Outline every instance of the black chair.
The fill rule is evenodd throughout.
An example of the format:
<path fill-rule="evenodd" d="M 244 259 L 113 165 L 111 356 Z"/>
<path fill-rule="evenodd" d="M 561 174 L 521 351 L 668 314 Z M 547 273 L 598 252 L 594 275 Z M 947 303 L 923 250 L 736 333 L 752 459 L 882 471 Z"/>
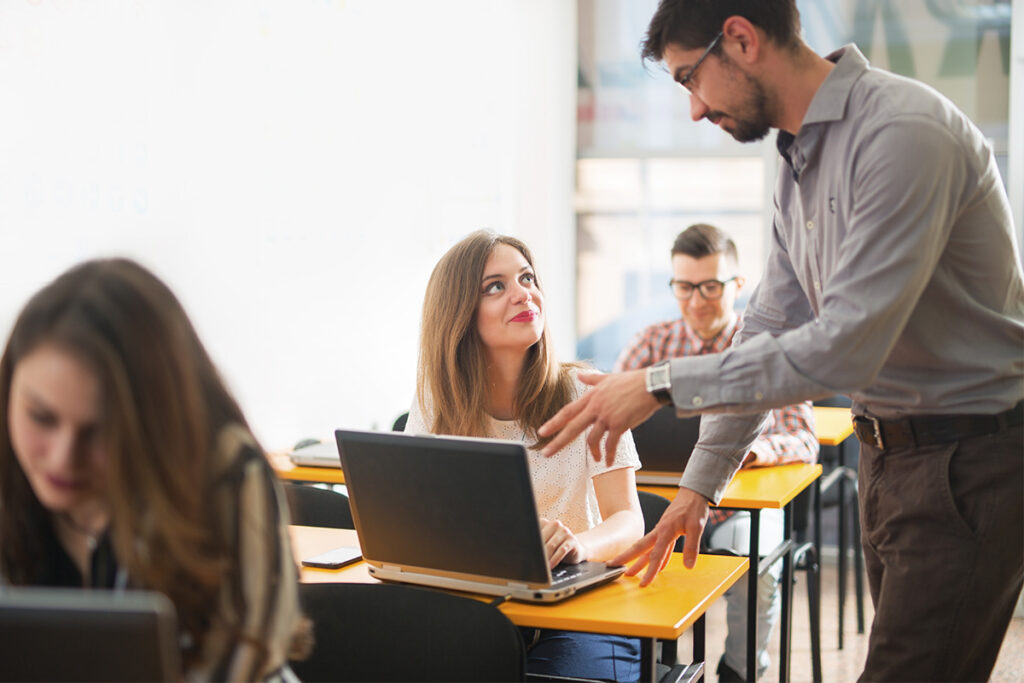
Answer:
<path fill-rule="evenodd" d="M 330 490 L 307 485 L 285 482 L 283 485 L 290 509 L 293 524 L 306 526 L 355 529 L 348 498 L 345 494 Z"/>
<path fill-rule="evenodd" d="M 438 591 L 396 584 L 324 584 L 301 584 L 300 594 L 305 612 L 314 622 L 315 648 L 308 660 L 291 662 L 294 671 L 302 681 L 523 681 L 525 674 L 525 647 L 518 628 L 496 608 L 487 603 Z"/>
<path fill-rule="evenodd" d="M 855 601 L 858 633 L 863 634 L 865 630 L 864 601 L 864 565 L 860 534 L 858 482 L 858 451 L 856 437 L 850 436 L 839 446 L 822 446 L 819 460 L 823 466 L 823 475 L 820 481 L 820 502 L 815 502 L 819 509 L 836 507 L 838 514 L 838 649 L 844 649 L 844 634 L 845 608 L 847 591 L 849 550 L 853 550 Z M 839 395 L 814 401 L 815 406 L 850 408 L 851 402 L 849 398 Z M 816 542 L 819 552 L 821 545 L 820 525 L 816 530 Z"/>
<path fill-rule="evenodd" d="M 647 534 L 653 529 L 671 502 L 665 497 L 645 491 L 638 491 L 638 495 L 644 521 L 644 533 Z M 681 536 L 676 542 L 673 548 L 673 552 L 682 552 L 683 546 L 683 539 Z"/>
<path fill-rule="evenodd" d="M 409 416 L 409 412 L 404 412 L 396 418 L 392 426 L 392 431 L 404 431 Z"/>

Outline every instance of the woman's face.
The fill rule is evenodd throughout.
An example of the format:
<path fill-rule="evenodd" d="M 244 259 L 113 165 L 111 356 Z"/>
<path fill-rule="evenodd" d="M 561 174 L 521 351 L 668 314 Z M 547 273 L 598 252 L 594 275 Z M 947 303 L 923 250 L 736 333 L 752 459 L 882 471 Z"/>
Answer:
<path fill-rule="evenodd" d="M 102 394 L 99 380 L 91 370 L 74 356 L 51 345 L 43 344 L 23 357 L 15 366 L 10 389 L 8 421 L 12 444 L 17 458 L 36 496 L 45 508 L 54 513 L 63 513 L 78 517 L 106 507 L 106 455 L 101 439 Z"/>
<path fill-rule="evenodd" d="M 543 295 L 537 286 L 533 269 L 519 250 L 511 246 L 499 243 L 491 253 L 486 262 L 481 283 L 481 296 L 477 311 L 477 329 L 485 347 L 492 353 L 502 351 L 525 351 L 540 340 L 544 327 Z"/>

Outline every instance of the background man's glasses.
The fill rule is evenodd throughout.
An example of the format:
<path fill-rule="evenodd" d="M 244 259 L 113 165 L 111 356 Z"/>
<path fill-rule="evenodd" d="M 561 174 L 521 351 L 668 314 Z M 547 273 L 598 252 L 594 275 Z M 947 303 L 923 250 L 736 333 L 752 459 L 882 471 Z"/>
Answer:
<path fill-rule="evenodd" d="M 681 300 L 687 300 L 691 298 L 695 290 L 699 290 L 703 298 L 707 300 L 716 300 L 721 298 L 724 292 L 724 288 L 726 284 L 737 279 L 736 275 L 724 281 L 720 281 L 715 279 L 706 280 L 698 283 L 672 279 L 669 283 L 675 297 Z"/>
<path fill-rule="evenodd" d="M 723 36 L 723 32 L 720 31 L 708 46 L 703 53 L 685 75 L 676 82 L 689 93 L 691 92 L 690 84 L 697 70 L 701 64 L 716 46 Z"/>

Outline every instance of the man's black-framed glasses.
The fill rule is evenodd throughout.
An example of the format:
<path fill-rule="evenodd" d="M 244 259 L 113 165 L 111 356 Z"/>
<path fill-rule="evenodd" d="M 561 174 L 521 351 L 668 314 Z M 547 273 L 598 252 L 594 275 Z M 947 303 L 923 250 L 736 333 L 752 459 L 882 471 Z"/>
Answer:
<path fill-rule="evenodd" d="M 723 296 L 725 285 L 737 279 L 736 275 L 724 281 L 713 279 L 706 280 L 698 283 L 673 279 L 668 282 L 676 299 L 687 300 L 691 298 L 695 290 L 699 290 L 704 299 L 709 300 L 715 300 L 719 299 Z"/>
<path fill-rule="evenodd" d="M 698 68 L 716 46 L 723 36 L 723 32 L 720 31 L 707 47 L 703 53 L 685 75 L 677 81 L 678 85 L 689 93 L 691 93 L 690 84 Z"/>

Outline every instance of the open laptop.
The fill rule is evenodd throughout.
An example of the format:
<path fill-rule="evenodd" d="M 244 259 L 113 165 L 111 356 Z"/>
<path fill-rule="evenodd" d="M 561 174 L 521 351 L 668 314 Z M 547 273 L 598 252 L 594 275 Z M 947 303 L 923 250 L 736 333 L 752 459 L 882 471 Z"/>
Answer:
<path fill-rule="evenodd" d="M 0 588 L 0 649 L 5 653 L 0 664 L 0 681 L 165 681 L 180 680 L 182 676 L 174 608 L 166 597 L 157 593 L 138 591 L 121 592 L 67 588 Z"/>
<path fill-rule="evenodd" d="M 636 474 L 636 481 L 640 484 L 677 486 L 686 464 L 698 439 L 700 424 L 700 417 L 678 418 L 673 405 L 661 407 L 648 420 L 631 430 L 642 467 Z"/>
<path fill-rule="evenodd" d="M 528 602 L 554 602 L 619 577 L 625 569 L 591 561 L 549 569 L 541 534 L 525 448 L 521 442 L 500 440 L 337 430 L 336 437 L 362 553 L 372 575 L 380 579 L 509 597 Z"/>

